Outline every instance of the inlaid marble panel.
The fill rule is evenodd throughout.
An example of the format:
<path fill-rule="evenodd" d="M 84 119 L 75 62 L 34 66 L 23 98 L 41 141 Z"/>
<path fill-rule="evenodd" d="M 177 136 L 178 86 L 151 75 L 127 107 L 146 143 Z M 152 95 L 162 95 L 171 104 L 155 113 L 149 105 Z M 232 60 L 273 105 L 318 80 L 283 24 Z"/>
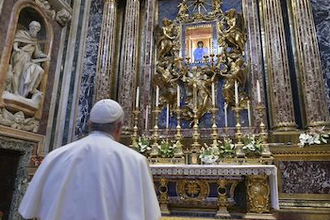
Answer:
<path fill-rule="evenodd" d="M 78 110 L 76 126 L 76 136 L 82 135 L 88 132 L 87 124 L 89 117 L 89 113 L 93 103 L 94 88 L 97 58 L 100 33 L 101 29 L 102 20 L 103 0 L 94 0 L 91 2 L 91 6 L 89 22 L 87 33 L 85 56 L 83 62 L 83 66 L 81 82 L 80 90 L 79 95 Z"/>
<path fill-rule="evenodd" d="M 330 5 L 329 0 L 310 0 L 313 10 L 314 21 L 315 23 L 320 52 L 322 68 L 323 73 L 325 78 L 326 91 L 329 101 L 330 93 Z M 328 108 L 330 109 L 330 104 L 328 104 Z"/>
<path fill-rule="evenodd" d="M 287 193 L 310 194 L 330 194 L 330 161 L 321 161 L 323 162 L 315 161 L 281 161 L 279 164 L 279 169 L 281 173 L 282 183 L 282 193 Z"/>

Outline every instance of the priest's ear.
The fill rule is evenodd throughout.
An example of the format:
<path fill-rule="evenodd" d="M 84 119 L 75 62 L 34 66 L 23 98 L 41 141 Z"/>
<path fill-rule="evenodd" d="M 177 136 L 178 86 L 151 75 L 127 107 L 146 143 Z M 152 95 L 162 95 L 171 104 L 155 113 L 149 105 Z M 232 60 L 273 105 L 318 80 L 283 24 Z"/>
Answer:
<path fill-rule="evenodd" d="M 124 124 L 122 120 L 119 120 L 117 123 L 116 121 L 115 128 L 112 135 L 113 135 L 113 136 L 116 141 L 120 141 L 118 140 L 120 139 L 123 125 Z"/>

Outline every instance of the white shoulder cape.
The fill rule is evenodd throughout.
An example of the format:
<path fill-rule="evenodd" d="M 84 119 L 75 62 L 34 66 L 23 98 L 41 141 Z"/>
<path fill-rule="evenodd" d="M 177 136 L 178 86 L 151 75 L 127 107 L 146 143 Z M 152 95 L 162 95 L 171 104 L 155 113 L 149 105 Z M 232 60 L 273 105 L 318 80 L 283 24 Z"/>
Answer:
<path fill-rule="evenodd" d="M 38 169 L 28 188 L 20 206 L 19 211 L 24 218 L 30 218 L 37 217 L 43 220 L 155 220 L 161 217 L 160 211 L 148 165 L 145 157 L 101 133 L 93 133 L 88 136 L 78 141 L 72 143 L 53 151 L 47 156 Z"/>

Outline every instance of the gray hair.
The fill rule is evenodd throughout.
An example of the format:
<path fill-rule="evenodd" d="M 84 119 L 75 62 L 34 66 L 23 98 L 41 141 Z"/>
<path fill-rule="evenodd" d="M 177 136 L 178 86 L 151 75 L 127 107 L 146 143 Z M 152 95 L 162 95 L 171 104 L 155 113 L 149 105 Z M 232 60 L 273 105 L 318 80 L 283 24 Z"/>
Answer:
<path fill-rule="evenodd" d="M 117 126 L 118 123 L 123 123 L 124 119 L 124 111 L 123 113 L 119 118 L 119 119 L 111 123 L 102 124 L 96 123 L 91 122 L 90 125 L 90 131 L 101 131 L 106 133 L 110 133 L 111 134 Z"/>

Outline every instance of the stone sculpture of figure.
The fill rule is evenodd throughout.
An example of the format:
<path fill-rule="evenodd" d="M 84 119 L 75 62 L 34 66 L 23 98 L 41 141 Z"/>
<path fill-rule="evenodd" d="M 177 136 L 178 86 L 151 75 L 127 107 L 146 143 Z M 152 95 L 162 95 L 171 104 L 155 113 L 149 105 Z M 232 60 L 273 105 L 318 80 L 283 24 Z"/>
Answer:
<path fill-rule="evenodd" d="M 13 47 L 13 51 L 11 59 L 12 77 L 12 93 L 27 97 L 30 93 L 33 94 L 37 93 L 39 91 L 37 89 L 40 83 L 44 73 L 43 69 L 40 65 L 40 63 L 50 60 L 47 55 L 42 52 L 38 43 L 37 34 L 41 29 L 40 23 L 36 21 L 32 21 L 29 25 L 29 31 L 22 30 L 18 30 L 15 36 Z"/>
<path fill-rule="evenodd" d="M 203 61 L 203 57 L 208 54 L 208 48 L 204 48 L 204 44 L 203 41 L 198 41 L 197 46 L 197 47 L 194 51 L 193 53 L 194 57 L 194 61 L 197 62 Z"/>
<path fill-rule="evenodd" d="M 61 9 L 61 10 L 57 12 L 56 16 L 56 20 L 61 26 L 65 26 L 67 22 L 71 19 L 71 14 L 65 9 Z"/>

